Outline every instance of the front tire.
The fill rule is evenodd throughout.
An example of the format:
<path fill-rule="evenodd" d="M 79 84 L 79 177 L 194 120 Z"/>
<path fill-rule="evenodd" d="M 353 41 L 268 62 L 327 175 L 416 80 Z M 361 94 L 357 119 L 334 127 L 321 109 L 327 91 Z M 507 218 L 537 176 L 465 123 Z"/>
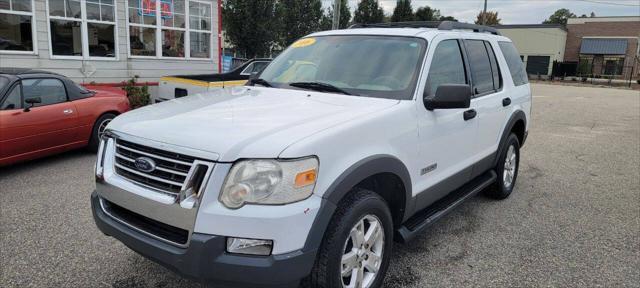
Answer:
<path fill-rule="evenodd" d="M 112 113 L 106 113 L 99 117 L 96 121 L 92 130 L 91 137 L 89 141 L 88 149 L 93 152 L 97 152 L 99 145 L 100 139 L 105 130 L 106 126 L 117 116 Z"/>
<path fill-rule="evenodd" d="M 382 286 L 383 280 L 389 265 L 393 239 L 393 225 L 390 211 L 385 200 L 375 193 L 364 189 L 354 189 L 345 199 L 341 201 L 327 229 L 308 282 L 310 287 L 351 287 L 376 288 Z"/>
<path fill-rule="evenodd" d="M 519 170 L 520 148 L 520 143 L 517 136 L 512 133 L 507 139 L 505 148 L 500 155 L 495 170 L 497 174 L 497 180 L 493 187 L 486 192 L 488 196 L 495 199 L 505 199 L 510 196 L 514 188 Z"/>

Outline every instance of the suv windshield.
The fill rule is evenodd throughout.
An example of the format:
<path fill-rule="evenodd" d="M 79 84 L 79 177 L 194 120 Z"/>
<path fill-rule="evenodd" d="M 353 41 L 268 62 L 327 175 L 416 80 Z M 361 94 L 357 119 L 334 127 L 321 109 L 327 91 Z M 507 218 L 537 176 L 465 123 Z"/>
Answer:
<path fill-rule="evenodd" d="M 304 38 L 294 43 L 273 61 L 263 72 L 260 77 L 274 87 L 297 89 L 309 89 L 322 90 L 328 86 L 332 86 L 350 94 L 364 96 L 397 99 L 412 99 L 424 53 L 426 49 L 426 40 L 418 38 L 408 37 L 353 35 L 341 35 L 339 36 L 325 36 Z M 337 89 L 331 89 L 325 91 L 334 93 Z"/>

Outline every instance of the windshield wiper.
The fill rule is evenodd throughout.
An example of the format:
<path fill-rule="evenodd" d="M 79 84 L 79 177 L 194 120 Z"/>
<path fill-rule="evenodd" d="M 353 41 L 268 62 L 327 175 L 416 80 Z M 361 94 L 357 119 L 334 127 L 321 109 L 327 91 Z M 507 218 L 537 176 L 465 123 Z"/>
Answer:
<path fill-rule="evenodd" d="M 249 80 L 250 84 L 254 85 L 256 84 L 267 87 L 273 87 L 269 82 L 261 78 L 257 78 Z"/>
<path fill-rule="evenodd" d="M 292 82 L 294 83 L 289 83 L 289 87 L 290 86 L 318 91 L 331 92 L 341 93 L 347 95 L 353 95 L 357 96 L 357 94 L 350 93 L 340 88 L 333 85 L 327 83 L 317 82 Z"/>

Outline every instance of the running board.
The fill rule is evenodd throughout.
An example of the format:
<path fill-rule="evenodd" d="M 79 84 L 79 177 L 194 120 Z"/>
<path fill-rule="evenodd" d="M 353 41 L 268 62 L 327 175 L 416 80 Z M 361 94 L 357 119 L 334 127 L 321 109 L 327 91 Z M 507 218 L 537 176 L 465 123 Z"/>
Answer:
<path fill-rule="evenodd" d="M 408 242 L 431 225 L 468 199 L 474 196 L 496 181 L 497 175 L 492 169 L 450 193 L 443 198 L 437 201 L 428 207 L 418 212 L 404 223 L 396 232 L 397 241 L 404 243 Z"/>

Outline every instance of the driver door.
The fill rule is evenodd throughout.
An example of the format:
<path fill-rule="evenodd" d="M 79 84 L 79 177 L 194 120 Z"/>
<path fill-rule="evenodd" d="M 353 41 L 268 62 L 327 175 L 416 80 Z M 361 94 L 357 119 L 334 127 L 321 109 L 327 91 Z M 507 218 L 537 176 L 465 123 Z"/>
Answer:
<path fill-rule="evenodd" d="M 36 78 L 34 79 L 25 79 L 13 87 L 1 106 L 0 117 L 0 147 L 0 159 L 12 157 L 23 156 L 30 158 L 27 154 L 46 155 L 51 149 L 73 143 L 76 139 L 78 119 L 74 104 L 68 100 L 65 87 L 61 80 L 50 78 Z M 25 103 L 25 99 L 40 97 L 42 102 L 29 109 L 24 109 L 30 105 Z"/>
<path fill-rule="evenodd" d="M 472 100 L 471 107 L 462 109 L 444 109 L 426 110 L 423 101 L 423 96 L 418 98 L 418 114 L 419 146 L 420 175 L 417 181 L 416 191 L 422 191 L 418 196 L 417 209 L 421 209 L 426 207 L 469 181 L 473 165 L 471 158 L 474 154 L 476 149 L 475 140 L 478 128 L 478 120 L 474 118 L 465 120 L 464 113 L 475 108 Z M 432 41 L 428 62 L 430 62 L 423 95 L 431 97 L 435 94 L 439 85 L 448 84 L 471 84 L 470 77 L 465 59 L 462 40 L 442 36 Z"/>

